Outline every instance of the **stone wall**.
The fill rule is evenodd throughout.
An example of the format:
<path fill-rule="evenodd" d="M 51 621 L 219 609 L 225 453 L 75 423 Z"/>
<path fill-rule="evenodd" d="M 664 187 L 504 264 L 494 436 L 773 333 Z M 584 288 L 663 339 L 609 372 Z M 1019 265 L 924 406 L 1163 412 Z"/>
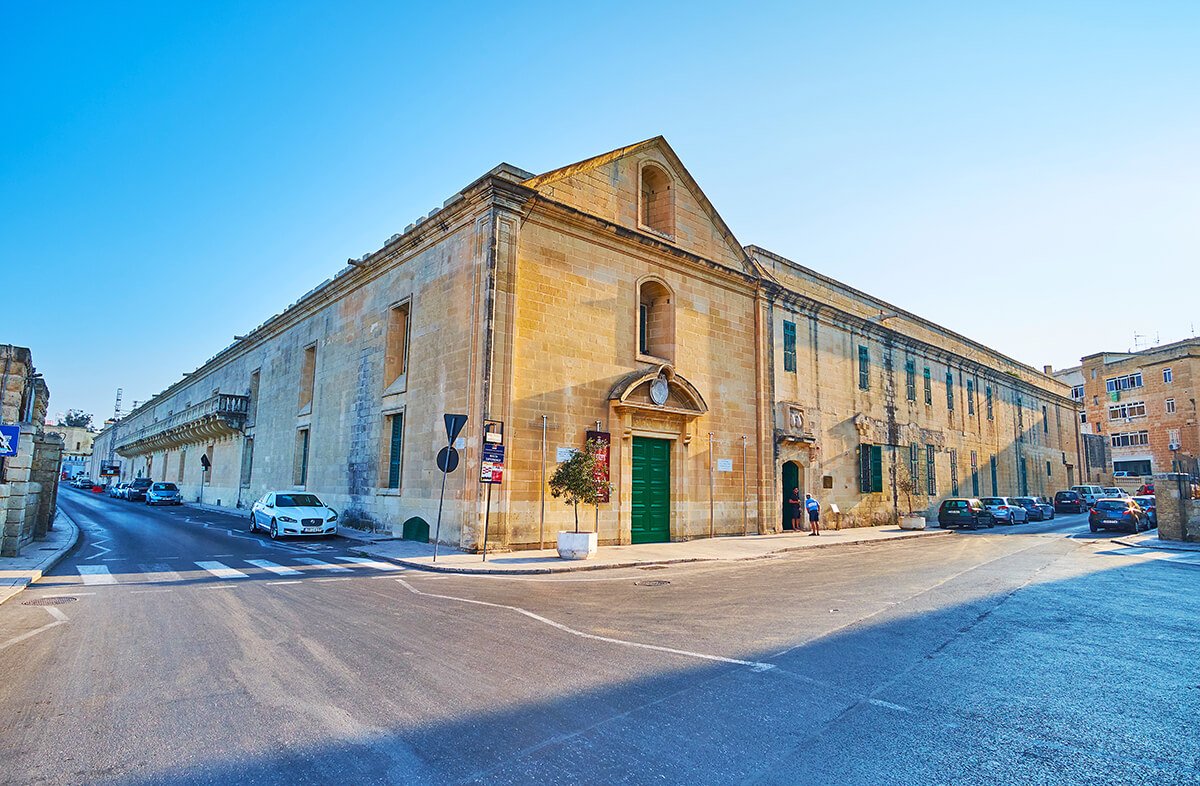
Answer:
<path fill-rule="evenodd" d="M 41 432 L 50 395 L 47 385 L 36 373 L 29 349 L 0 344 L 0 425 L 19 425 L 18 454 L 0 459 L 0 557 L 18 556 L 22 547 L 45 534 L 54 517 L 62 444 L 60 436 L 47 437 Z"/>
<path fill-rule="evenodd" d="M 1154 476 L 1156 511 L 1159 539 L 1186 542 L 1200 542 L 1200 500 L 1191 499 L 1191 484 L 1187 476 L 1173 473 L 1159 473 Z"/>

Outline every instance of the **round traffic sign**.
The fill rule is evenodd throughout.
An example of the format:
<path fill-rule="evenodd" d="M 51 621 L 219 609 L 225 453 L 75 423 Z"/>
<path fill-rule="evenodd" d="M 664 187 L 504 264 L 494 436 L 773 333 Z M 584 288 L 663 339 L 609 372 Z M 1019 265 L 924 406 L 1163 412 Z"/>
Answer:
<path fill-rule="evenodd" d="M 448 446 L 441 449 L 437 456 L 436 462 L 439 469 L 446 473 L 453 472 L 457 467 L 459 463 L 459 455 L 456 449 Z"/>

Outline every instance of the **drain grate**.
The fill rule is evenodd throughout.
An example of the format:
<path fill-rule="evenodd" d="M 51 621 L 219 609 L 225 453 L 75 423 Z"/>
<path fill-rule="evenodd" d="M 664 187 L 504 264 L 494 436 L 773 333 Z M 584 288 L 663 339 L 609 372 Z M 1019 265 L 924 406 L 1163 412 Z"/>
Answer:
<path fill-rule="evenodd" d="M 66 596 L 51 596 L 26 601 L 21 605 L 32 606 L 55 606 L 77 601 L 79 598 Z"/>
<path fill-rule="evenodd" d="M 668 580 L 643 580 L 635 582 L 636 585 L 641 586 L 659 586 L 668 585 L 672 583 Z"/>

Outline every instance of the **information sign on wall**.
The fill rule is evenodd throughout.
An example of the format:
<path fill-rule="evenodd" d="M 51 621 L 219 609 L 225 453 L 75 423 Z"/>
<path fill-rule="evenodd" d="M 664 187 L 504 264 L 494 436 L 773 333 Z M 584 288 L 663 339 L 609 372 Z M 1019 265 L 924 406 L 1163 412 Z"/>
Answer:
<path fill-rule="evenodd" d="M 481 468 L 480 483 L 501 483 L 503 477 L 505 450 L 505 445 L 485 444 L 482 446 L 481 461 Z"/>

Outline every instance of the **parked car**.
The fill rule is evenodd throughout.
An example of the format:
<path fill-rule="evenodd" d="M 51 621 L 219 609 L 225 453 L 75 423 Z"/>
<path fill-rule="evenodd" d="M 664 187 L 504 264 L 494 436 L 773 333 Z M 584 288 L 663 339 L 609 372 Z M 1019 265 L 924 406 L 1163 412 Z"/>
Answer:
<path fill-rule="evenodd" d="M 1103 489 L 1105 497 L 1114 498 L 1125 498 L 1131 496 L 1125 491 L 1118 487 L 1107 487 Z"/>
<path fill-rule="evenodd" d="M 182 505 L 182 498 L 179 489 L 174 483 L 166 482 L 156 482 L 151 485 L 149 489 L 145 492 L 146 505 L 165 504 Z"/>
<path fill-rule="evenodd" d="M 1149 518 L 1131 498 L 1125 498 L 1104 498 L 1097 500 L 1090 510 L 1089 519 L 1089 524 L 1091 532 L 1097 532 L 1102 529 L 1119 529 L 1134 533 L 1149 528 Z"/>
<path fill-rule="evenodd" d="M 980 500 L 993 516 L 997 524 L 1005 524 L 1026 523 L 1029 519 L 1027 511 L 1009 497 L 985 497 Z"/>
<path fill-rule="evenodd" d="M 1154 495 L 1155 491 L 1154 485 L 1152 481 L 1151 483 L 1143 484 L 1139 489 L 1136 496 L 1150 495 Z"/>
<path fill-rule="evenodd" d="M 1147 515 L 1150 524 L 1150 528 L 1157 528 L 1156 503 L 1156 498 L 1152 495 L 1139 495 L 1132 498 Z"/>
<path fill-rule="evenodd" d="M 146 498 L 146 491 L 152 486 L 153 482 L 150 478 L 137 478 L 128 485 L 122 498 L 128 501 L 144 501 Z"/>
<path fill-rule="evenodd" d="M 979 499 L 973 498 L 951 498 L 943 501 L 939 507 L 938 522 L 940 528 L 955 527 L 965 527 L 969 529 L 975 529 L 981 526 L 995 527 L 995 519 Z"/>
<path fill-rule="evenodd" d="M 108 496 L 112 498 L 119 498 L 121 492 L 126 484 L 120 483 L 112 483 L 108 488 Z"/>
<path fill-rule="evenodd" d="M 1025 509 L 1030 520 L 1035 521 L 1043 521 L 1054 517 L 1053 505 L 1048 505 L 1040 499 L 1036 497 L 1014 497 L 1013 501 Z"/>
<path fill-rule="evenodd" d="M 1079 485 L 1071 487 L 1071 490 L 1076 492 L 1089 506 L 1093 505 L 1097 500 L 1105 496 L 1104 491 L 1100 486 L 1094 485 Z"/>
<path fill-rule="evenodd" d="M 1056 493 L 1054 500 L 1054 508 L 1056 512 L 1069 513 L 1082 513 L 1088 510 L 1087 504 L 1076 491 L 1067 491 L 1063 490 Z"/>
<path fill-rule="evenodd" d="M 268 531 L 272 540 L 287 535 L 335 535 L 337 530 L 337 513 L 312 493 L 276 491 L 265 494 L 251 507 L 249 529 L 254 532 L 261 528 Z"/>

